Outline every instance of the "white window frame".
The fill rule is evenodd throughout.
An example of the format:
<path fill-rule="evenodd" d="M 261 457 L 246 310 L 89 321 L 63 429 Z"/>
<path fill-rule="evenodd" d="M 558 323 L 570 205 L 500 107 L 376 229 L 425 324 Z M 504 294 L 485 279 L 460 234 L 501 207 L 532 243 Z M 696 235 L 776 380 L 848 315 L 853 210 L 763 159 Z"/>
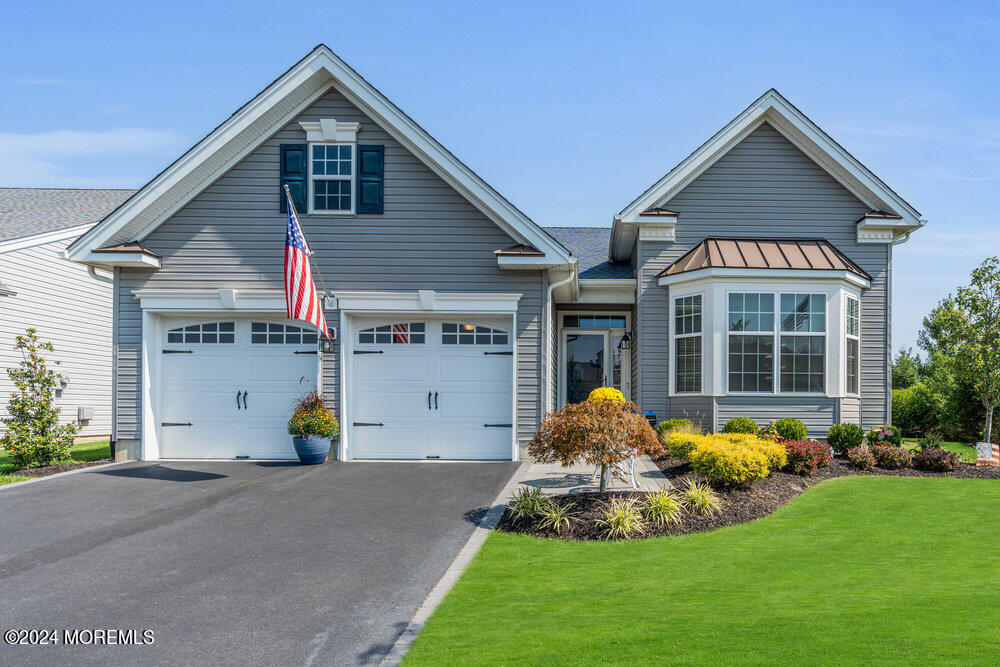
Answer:
<path fill-rule="evenodd" d="M 308 171 L 308 193 L 307 210 L 310 215 L 354 215 L 356 210 L 356 196 L 357 192 L 356 183 L 358 167 L 357 160 L 356 142 L 327 142 L 309 142 L 307 151 Z M 314 175 L 313 170 L 313 154 L 316 146 L 349 146 L 351 154 L 351 174 L 349 178 L 339 175 Z M 349 210 L 338 210 L 318 209 L 314 208 L 315 200 L 315 180 L 330 181 L 350 181 L 350 196 L 351 206 Z"/>
<path fill-rule="evenodd" d="M 676 294 L 672 297 L 670 305 L 670 329 L 671 333 L 670 352 L 672 361 L 671 386 L 673 395 L 703 395 L 705 390 L 706 345 L 704 336 L 706 325 L 707 302 L 706 295 L 702 292 Z M 677 340 L 687 338 L 699 338 L 701 342 L 699 377 L 700 388 L 695 391 L 679 390 L 677 384 L 678 366 L 677 359 Z M 698 332 L 682 334 L 677 333 L 676 320 L 676 307 L 679 300 L 692 298 L 699 297 L 701 301 L 701 327 Z"/>
<path fill-rule="evenodd" d="M 726 395 L 743 396 L 763 396 L 774 395 L 778 393 L 779 352 L 778 347 L 780 343 L 777 335 L 780 328 L 778 322 L 780 292 L 776 292 L 770 289 L 753 289 L 747 288 L 728 290 L 724 292 L 722 308 L 725 314 L 724 325 L 725 336 L 723 342 L 722 356 L 723 360 L 723 381 Z M 730 337 L 735 335 L 742 336 L 765 337 L 771 336 L 772 342 L 772 385 L 770 391 L 729 391 L 729 343 Z M 731 331 L 729 321 L 730 317 L 729 304 L 731 294 L 744 294 L 771 295 L 773 300 L 772 326 L 769 330 L 747 331 Z"/>
<path fill-rule="evenodd" d="M 827 395 L 828 381 L 827 373 L 829 356 L 830 352 L 828 343 L 830 326 L 830 296 L 825 292 L 821 292 L 805 290 L 788 289 L 779 291 L 775 295 L 775 328 L 776 332 L 775 349 L 775 369 L 774 378 L 776 395 L 791 396 L 811 395 L 816 396 Z M 823 386 L 820 391 L 790 392 L 781 392 L 781 351 L 780 344 L 782 336 L 797 337 L 823 337 Z M 806 331 L 783 331 L 781 327 L 782 316 L 780 300 L 783 295 L 806 296 L 812 296 L 817 295 L 822 297 L 824 306 L 824 328 L 822 332 Z M 806 314 L 811 315 L 812 311 Z"/>
<path fill-rule="evenodd" d="M 844 371 L 844 392 L 846 396 L 859 397 L 861 389 L 861 321 L 862 323 L 860 297 L 846 292 L 844 296 L 843 321 L 842 329 L 844 333 L 845 340 L 843 365 Z M 848 365 L 848 340 L 856 340 L 858 352 L 856 361 L 857 391 L 852 393 L 849 388 L 848 373 L 850 369 Z M 849 306 L 852 301 L 857 305 L 857 318 L 858 330 L 857 334 L 851 334 L 849 329 L 848 310 Z"/>
<path fill-rule="evenodd" d="M 239 331 L 239 323 L 233 319 L 207 319 L 209 320 L 186 322 L 179 324 L 171 324 L 169 328 L 165 326 L 162 345 L 203 345 L 215 347 L 234 347 L 240 344 Z M 169 342 L 169 336 L 172 333 L 198 333 L 200 338 L 202 333 L 220 333 L 233 334 L 235 340 L 231 343 L 223 343 L 219 342 L 211 343 L 205 343 L 200 340 L 196 343 L 190 342 Z M 177 328 L 183 329 L 189 326 L 199 325 L 199 327 L 207 324 L 234 324 L 233 332 L 219 332 L 205 332 L 201 330 L 194 332 L 176 331 Z"/>

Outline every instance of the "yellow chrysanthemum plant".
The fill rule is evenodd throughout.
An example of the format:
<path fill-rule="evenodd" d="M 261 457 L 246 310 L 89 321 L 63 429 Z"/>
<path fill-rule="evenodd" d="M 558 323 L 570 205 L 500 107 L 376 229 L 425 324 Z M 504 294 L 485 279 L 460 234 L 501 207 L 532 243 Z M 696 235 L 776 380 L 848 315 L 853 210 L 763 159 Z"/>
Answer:
<path fill-rule="evenodd" d="M 626 401 L 622 392 L 616 388 L 610 387 L 598 387 L 591 392 L 586 401 L 592 403 L 613 402 L 612 403 L 624 404 Z"/>

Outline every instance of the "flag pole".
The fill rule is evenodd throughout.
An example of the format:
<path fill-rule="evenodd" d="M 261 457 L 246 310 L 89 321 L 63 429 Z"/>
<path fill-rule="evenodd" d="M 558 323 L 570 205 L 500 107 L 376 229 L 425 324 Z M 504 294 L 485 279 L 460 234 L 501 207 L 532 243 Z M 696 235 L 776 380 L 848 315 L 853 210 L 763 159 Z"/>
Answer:
<path fill-rule="evenodd" d="M 325 300 L 329 293 L 326 286 L 321 272 L 318 268 L 318 263 L 312 259 L 312 254 L 310 251 L 309 258 L 313 269 L 318 276 L 323 290 L 324 298 L 324 302 L 321 306 L 325 307 Z M 290 192 L 288 185 L 284 183 L 283 188 L 286 195 L 286 199 L 291 209 L 294 216 L 298 222 L 303 238 L 305 238 L 304 230 L 302 230 L 301 221 L 298 217 Z"/>

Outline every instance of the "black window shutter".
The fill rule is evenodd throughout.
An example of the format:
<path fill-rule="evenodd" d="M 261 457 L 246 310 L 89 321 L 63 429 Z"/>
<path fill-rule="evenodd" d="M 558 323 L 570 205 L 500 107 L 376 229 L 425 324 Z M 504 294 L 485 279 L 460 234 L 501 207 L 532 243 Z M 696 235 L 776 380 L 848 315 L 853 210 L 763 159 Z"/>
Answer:
<path fill-rule="evenodd" d="M 281 177 L 279 191 L 280 210 L 287 213 L 287 208 L 283 186 L 288 185 L 292 200 L 298 213 L 304 213 L 306 209 L 307 186 L 306 182 L 307 174 L 307 144 L 281 144 L 280 149 L 281 162 L 280 169 Z"/>
<path fill-rule="evenodd" d="M 379 214 L 383 213 L 384 175 L 384 145 L 357 145 L 358 167 L 357 196 L 357 213 Z"/>

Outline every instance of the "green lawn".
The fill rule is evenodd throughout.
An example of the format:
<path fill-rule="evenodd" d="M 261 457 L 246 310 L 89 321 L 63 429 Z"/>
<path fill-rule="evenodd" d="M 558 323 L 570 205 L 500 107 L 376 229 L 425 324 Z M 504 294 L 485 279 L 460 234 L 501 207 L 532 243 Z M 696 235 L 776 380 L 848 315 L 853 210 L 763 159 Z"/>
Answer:
<path fill-rule="evenodd" d="M 976 457 L 975 448 L 963 443 L 955 442 L 944 442 L 939 446 L 944 449 L 960 454 L 965 462 L 975 463 Z M 918 439 L 916 438 L 903 438 L 903 445 L 909 449 L 915 449 Z"/>
<path fill-rule="evenodd" d="M 77 461 L 94 461 L 110 457 L 110 445 L 108 441 L 79 442 L 70 449 L 70 459 Z M 0 485 L 23 481 L 30 478 L 25 476 L 19 476 L 6 474 L 20 467 L 11 462 L 9 457 L 4 450 L 0 448 Z"/>
<path fill-rule="evenodd" d="M 756 522 L 700 534 L 618 543 L 574 543 L 494 533 L 420 635 L 406 661 L 415 664 L 486 663 L 566 664 L 675 662 L 692 663 L 996 663 L 1000 646 L 1000 482 L 934 478 L 850 477 L 829 481 L 812 488 L 773 515 Z"/>

